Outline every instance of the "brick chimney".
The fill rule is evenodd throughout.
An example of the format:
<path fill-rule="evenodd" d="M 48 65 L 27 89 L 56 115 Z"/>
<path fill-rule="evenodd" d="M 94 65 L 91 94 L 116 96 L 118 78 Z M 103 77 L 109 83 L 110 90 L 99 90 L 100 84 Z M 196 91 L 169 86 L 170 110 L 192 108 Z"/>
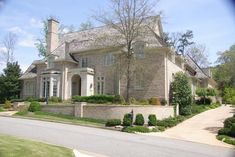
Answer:
<path fill-rule="evenodd" d="M 48 19 L 48 27 L 47 42 L 47 55 L 48 55 L 55 50 L 58 46 L 59 39 L 58 36 L 58 26 L 59 22 L 54 19 Z"/>

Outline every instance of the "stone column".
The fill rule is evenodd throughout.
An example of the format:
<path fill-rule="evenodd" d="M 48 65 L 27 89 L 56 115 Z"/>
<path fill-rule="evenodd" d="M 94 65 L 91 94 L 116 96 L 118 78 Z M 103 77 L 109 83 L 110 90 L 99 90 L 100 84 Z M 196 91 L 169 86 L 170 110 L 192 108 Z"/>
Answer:
<path fill-rule="evenodd" d="M 83 117 L 83 106 L 88 104 L 85 102 L 77 102 L 76 104 L 75 102 L 74 109 L 74 116 L 77 117 Z"/>

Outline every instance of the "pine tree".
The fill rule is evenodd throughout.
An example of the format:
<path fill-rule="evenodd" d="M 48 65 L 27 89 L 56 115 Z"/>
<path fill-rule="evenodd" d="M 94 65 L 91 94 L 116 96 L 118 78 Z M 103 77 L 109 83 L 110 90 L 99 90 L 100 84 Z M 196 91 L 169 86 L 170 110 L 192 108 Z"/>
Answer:
<path fill-rule="evenodd" d="M 21 70 L 19 65 L 18 62 L 14 62 L 10 63 L 11 62 L 7 63 L 7 67 L 3 70 L 3 74 L 0 77 L 0 102 L 4 102 L 6 100 L 14 99 L 19 98 L 20 94 L 21 83 L 20 82 L 19 78 L 21 74 Z"/>

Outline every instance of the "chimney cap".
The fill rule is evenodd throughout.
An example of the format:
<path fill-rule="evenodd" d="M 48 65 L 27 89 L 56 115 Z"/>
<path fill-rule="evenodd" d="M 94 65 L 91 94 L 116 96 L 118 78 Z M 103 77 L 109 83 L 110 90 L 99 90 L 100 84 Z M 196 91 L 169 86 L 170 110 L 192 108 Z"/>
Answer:
<path fill-rule="evenodd" d="M 49 20 L 47 21 L 53 21 L 57 23 L 59 23 L 59 22 L 56 18 L 52 17 L 51 17 L 47 19 Z"/>

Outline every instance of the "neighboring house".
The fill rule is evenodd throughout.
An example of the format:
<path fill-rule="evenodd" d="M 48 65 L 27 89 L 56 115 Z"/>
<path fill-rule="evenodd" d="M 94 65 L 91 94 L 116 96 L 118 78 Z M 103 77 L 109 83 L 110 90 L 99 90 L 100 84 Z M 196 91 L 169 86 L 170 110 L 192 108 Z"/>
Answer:
<path fill-rule="evenodd" d="M 25 98 L 30 96 L 38 98 L 55 96 L 60 97 L 65 101 L 75 95 L 87 96 L 97 94 L 115 94 L 126 95 L 126 78 L 124 74 L 125 70 L 125 64 L 122 51 L 124 48 L 121 41 L 116 44 L 118 40 L 118 32 L 110 27 L 106 26 L 94 28 L 87 30 L 64 34 L 59 39 L 58 32 L 58 21 L 51 19 L 48 22 L 48 28 L 47 55 L 45 59 L 34 61 L 20 79 L 22 80 L 22 87 L 21 97 Z M 148 22 L 150 21 L 152 26 L 148 33 L 143 37 L 135 41 L 133 48 L 135 59 L 135 72 L 132 76 L 130 91 L 130 95 L 138 99 L 154 97 L 164 98 L 169 101 L 170 84 L 173 79 L 174 74 L 179 71 L 187 71 L 192 81 L 192 86 L 200 84 L 204 86 L 210 86 L 211 78 L 200 68 L 195 66 L 188 61 L 185 62 L 184 58 L 174 53 L 165 43 L 162 39 L 163 34 L 160 16 L 150 17 Z"/>

